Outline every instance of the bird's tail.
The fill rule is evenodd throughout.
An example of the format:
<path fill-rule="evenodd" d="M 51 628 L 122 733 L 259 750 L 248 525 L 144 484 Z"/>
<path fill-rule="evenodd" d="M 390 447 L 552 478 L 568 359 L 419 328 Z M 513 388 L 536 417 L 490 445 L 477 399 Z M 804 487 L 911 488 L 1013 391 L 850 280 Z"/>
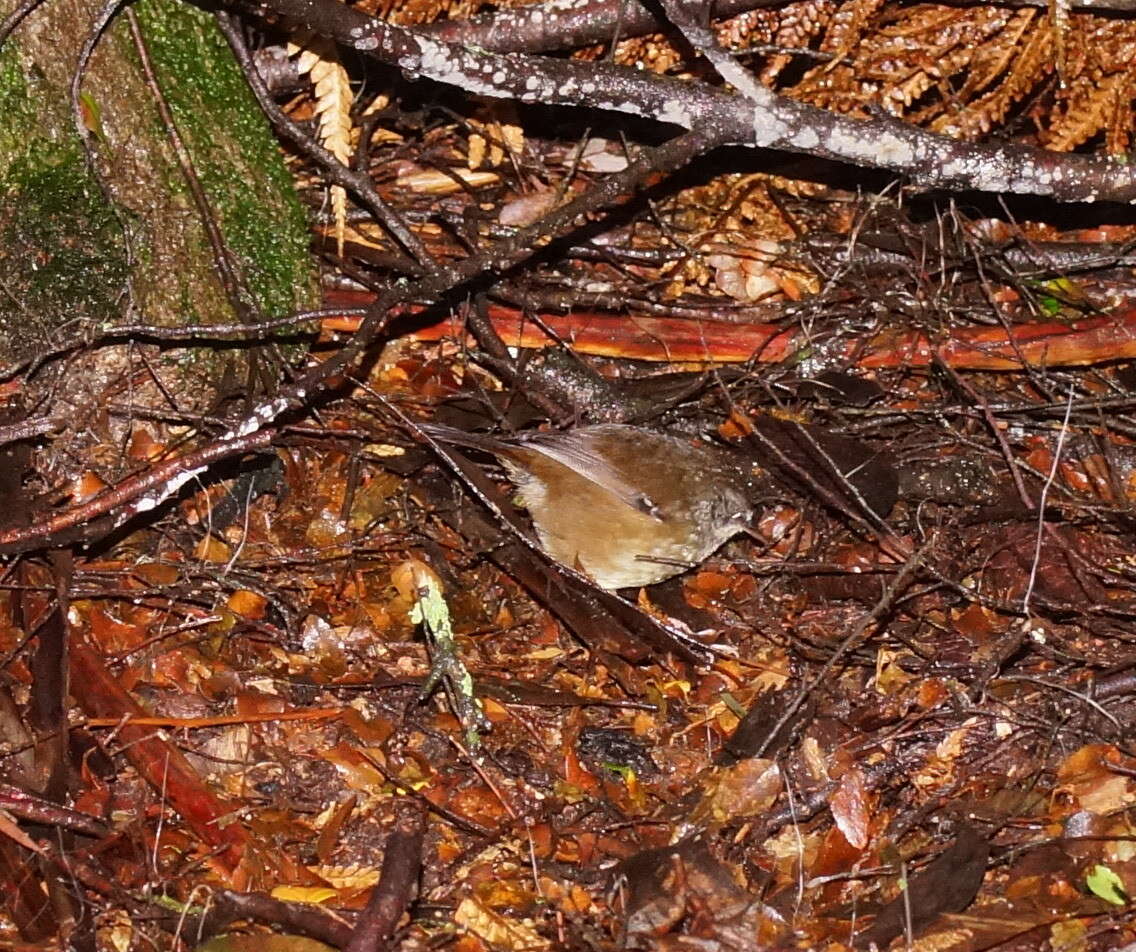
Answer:
<path fill-rule="evenodd" d="M 418 422 L 415 427 L 430 440 L 438 442 L 482 451 L 492 454 L 499 454 L 511 448 L 508 444 L 496 437 L 485 434 L 472 433 L 441 424 L 422 422 Z"/>

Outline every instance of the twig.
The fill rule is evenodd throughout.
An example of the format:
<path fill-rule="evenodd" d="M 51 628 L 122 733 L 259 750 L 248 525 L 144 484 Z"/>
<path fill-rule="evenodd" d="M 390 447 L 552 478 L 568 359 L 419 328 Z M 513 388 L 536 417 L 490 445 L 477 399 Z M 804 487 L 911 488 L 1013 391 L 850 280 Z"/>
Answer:
<path fill-rule="evenodd" d="M 424 829 L 424 812 L 415 802 L 403 800 L 399 805 L 394 828 L 386 841 L 380 877 L 356 926 L 345 952 L 376 952 L 384 947 L 388 938 L 393 934 L 416 889 L 421 866 Z"/>
<path fill-rule="evenodd" d="M 106 837 L 109 832 L 108 826 L 96 817 L 58 804 L 33 795 L 8 784 L 0 784 L 0 807 L 17 817 L 39 824 L 55 826 L 96 837 Z"/>
<path fill-rule="evenodd" d="M 0 25 L 0 48 L 4 44 L 11 34 L 30 13 L 45 0 L 23 0 L 11 12 Z"/>
<path fill-rule="evenodd" d="M 1038 566 L 1040 562 L 1043 536 L 1045 532 L 1045 505 L 1049 491 L 1055 479 L 1061 461 L 1063 448 L 1069 430 L 1069 418 L 1072 411 L 1074 388 L 1070 386 L 1067 407 L 1060 431 L 1056 448 L 1054 449 L 1052 466 L 1041 491 L 1037 509 L 1037 535 L 1028 583 L 1022 601 L 1022 611 L 1028 618 L 1030 602 L 1036 581 Z"/>
<path fill-rule="evenodd" d="M 342 948 L 349 940 L 352 931 L 349 925 L 320 908 L 309 903 L 296 903 L 281 901 L 267 895 L 256 893 L 240 893 L 222 889 L 216 892 L 213 897 L 216 914 L 225 919 L 248 919 L 266 923 L 309 936 Z"/>
<path fill-rule="evenodd" d="M 825 664 L 788 704 L 785 711 L 769 732 L 765 743 L 755 752 L 755 756 L 763 756 L 765 745 L 775 738 L 805 700 L 829 674 L 835 667 L 838 661 L 856 646 L 869 626 L 875 623 L 890 607 L 895 599 L 924 560 L 936 540 L 932 539 L 911 555 L 873 608 L 859 618 Z"/>

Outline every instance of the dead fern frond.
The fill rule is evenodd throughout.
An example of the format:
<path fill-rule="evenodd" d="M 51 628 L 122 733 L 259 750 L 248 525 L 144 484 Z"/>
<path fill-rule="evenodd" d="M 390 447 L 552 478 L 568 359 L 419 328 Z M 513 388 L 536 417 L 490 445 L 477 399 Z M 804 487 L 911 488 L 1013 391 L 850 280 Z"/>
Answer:
<path fill-rule="evenodd" d="M 840 6 L 830 0 L 804 0 L 804 2 L 791 4 L 779 11 L 765 11 L 779 14 L 779 22 L 773 24 L 768 39 L 758 42 L 766 42 L 785 48 L 809 48 L 817 37 L 822 37 L 826 28 Z M 782 55 L 772 57 L 760 74 L 761 81 L 772 87 L 780 73 L 791 61 L 790 57 Z"/>
<path fill-rule="evenodd" d="M 831 20 L 821 46 L 822 51 L 832 53 L 834 58 L 819 69 L 823 73 L 836 68 L 853 50 L 861 41 L 862 37 L 870 30 L 874 16 L 884 4 L 884 0 L 851 0 L 839 8 Z"/>
<path fill-rule="evenodd" d="M 968 103 L 994 85 L 1011 86 L 1022 96 L 1036 81 L 1036 76 L 1043 72 L 1043 64 L 1035 58 L 1043 53 L 1046 47 L 1045 31 L 1034 28 L 1039 15 L 1036 9 L 1024 8 L 1014 12 L 1007 22 L 996 30 L 970 60 L 968 74 L 962 88 L 958 94 L 959 99 Z M 1026 51 L 1033 52 L 1024 68 L 1019 62 Z M 1026 84 L 1016 77 L 1029 78 Z"/>
<path fill-rule="evenodd" d="M 972 139 L 994 130 L 1033 97 L 1032 107 L 1043 145 L 1056 150 L 1071 150 L 1102 136 L 1110 153 L 1124 152 L 1133 137 L 1133 64 L 1136 60 L 1136 23 L 1087 13 L 1072 14 L 1055 2 L 1050 18 L 1034 8 L 1014 10 L 994 6 L 961 8 L 933 5 L 880 8 L 874 16 L 862 15 L 873 6 L 870 0 L 849 0 L 830 19 L 821 48 L 839 52 L 836 60 L 809 70 L 787 93 L 827 109 L 864 117 L 879 109 L 944 134 Z M 1063 83 L 1055 87 L 1050 80 L 1060 67 Z"/>
<path fill-rule="evenodd" d="M 1096 84 L 1078 82 L 1069 91 L 1069 96 L 1056 120 L 1042 136 L 1047 147 L 1059 151 L 1069 151 L 1080 146 L 1102 130 L 1114 126 L 1119 94 L 1128 84 L 1126 75 L 1116 74 L 1101 78 Z"/>
<path fill-rule="evenodd" d="M 1136 22 L 1120 20 L 1110 20 L 1085 14 L 1074 14 L 1066 34 L 1067 73 L 1047 126 L 1041 134 L 1042 143 L 1048 148 L 1065 151 L 1080 147 L 1097 136 L 1103 136 L 1106 152 L 1122 155 L 1127 149 L 1136 126 L 1133 110 L 1136 81 L 1133 65 L 1136 60 Z"/>
<path fill-rule="evenodd" d="M 989 132 L 1003 121 L 1015 105 L 1025 99 L 1052 71 L 1051 46 L 1047 31 L 1030 28 L 1039 15 L 1036 10 L 1022 9 L 1016 16 L 1020 30 L 1015 41 L 1000 46 L 1001 57 L 998 64 L 990 63 L 988 84 L 993 88 L 976 99 L 970 99 L 971 90 L 965 90 L 961 98 L 971 100 L 957 112 L 941 115 L 927 124 L 934 131 L 960 139 L 974 139 Z M 1014 34 L 1014 29 L 1007 29 L 1006 34 Z M 976 82 L 975 89 L 982 88 Z"/>
<path fill-rule="evenodd" d="M 343 164 L 349 165 L 351 157 L 351 134 L 352 124 L 350 114 L 352 95 L 348 76 L 340 61 L 334 44 L 324 38 L 309 34 L 289 46 L 289 53 L 298 53 L 297 68 L 301 74 L 309 74 L 313 82 L 315 94 L 315 107 L 321 144 Z M 346 192 L 340 185 L 332 185 L 330 191 L 331 206 L 335 224 L 337 252 L 342 257 L 346 226 Z"/>
<path fill-rule="evenodd" d="M 1123 84 L 1117 90 L 1111 119 L 1106 128 L 1106 150 L 1110 155 L 1122 156 L 1129 152 L 1133 139 L 1133 104 L 1136 100 L 1136 74 L 1129 73 Z"/>
<path fill-rule="evenodd" d="M 1067 71 L 1067 50 L 1066 39 L 1070 30 L 1070 26 L 1072 5 L 1071 0 L 1048 0 L 1048 9 L 1057 56 L 1056 60 L 1058 73 L 1064 86 Z"/>

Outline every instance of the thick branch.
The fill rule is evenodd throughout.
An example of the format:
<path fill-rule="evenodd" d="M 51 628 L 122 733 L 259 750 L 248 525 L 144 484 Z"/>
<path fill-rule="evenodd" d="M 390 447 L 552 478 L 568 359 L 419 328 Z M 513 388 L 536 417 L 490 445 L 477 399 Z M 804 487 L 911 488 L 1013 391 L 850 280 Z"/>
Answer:
<path fill-rule="evenodd" d="M 497 52 L 545 52 L 610 42 L 617 31 L 619 39 L 660 32 L 665 29 L 665 21 L 637 0 L 549 0 L 549 2 L 499 10 L 465 19 L 439 21 L 415 27 L 419 32 L 444 41 Z M 718 0 L 710 10 L 716 20 L 727 19 L 754 9 L 786 5 L 791 0 Z M 1136 0 L 1075 0 L 1072 5 L 1075 9 L 1136 11 Z M 1002 5 L 1013 7 L 1046 7 L 1049 0 L 1002 0 Z M 681 5 L 693 15 L 702 14 L 706 7 L 704 0 L 681 0 Z M 945 0 L 952 5 L 972 5 L 980 0 Z"/>
<path fill-rule="evenodd" d="M 635 0 L 550 0 L 550 2 L 500 10 L 466 19 L 439 21 L 417 27 L 418 32 L 448 42 L 498 52 L 542 52 L 609 42 L 618 29 L 618 39 L 660 32 L 665 28 L 665 21 L 657 17 L 653 11 Z M 714 19 L 726 19 L 757 8 L 783 5 L 787 0 L 720 0 L 712 5 Z M 692 13 L 705 11 L 705 0 L 681 0 Z"/>
<path fill-rule="evenodd" d="M 423 77 L 462 88 L 476 95 L 535 103 L 583 106 L 641 116 L 691 129 L 713 124 L 730 142 L 805 154 L 893 171 L 928 187 L 1047 195 L 1063 201 L 1136 201 L 1136 178 L 1129 167 L 1102 158 L 1058 154 L 1018 146 L 965 144 L 889 119 L 858 121 L 778 96 L 762 87 L 753 101 L 707 85 L 662 77 L 611 64 L 494 53 L 447 43 L 388 23 L 331 0 L 266 0 L 265 6 L 361 52 L 401 69 L 410 77 Z"/>
<path fill-rule="evenodd" d="M 372 952 L 384 948 L 415 893 L 421 871 L 425 819 L 421 806 L 411 801 L 399 804 L 399 811 L 394 828 L 386 841 L 380 879 L 374 888 L 345 952 Z"/>

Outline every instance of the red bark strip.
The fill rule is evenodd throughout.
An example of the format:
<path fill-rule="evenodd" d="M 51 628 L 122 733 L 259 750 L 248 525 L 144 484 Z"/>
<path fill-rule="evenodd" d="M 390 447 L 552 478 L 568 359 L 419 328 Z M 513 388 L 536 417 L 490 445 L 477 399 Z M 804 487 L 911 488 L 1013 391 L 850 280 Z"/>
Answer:
<path fill-rule="evenodd" d="M 1003 328 L 973 327 L 958 329 L 934 340 L 920 331 L 880 333 L 866 342 L 858 339 L 844 343 L 845 354 L 860 354 L 856 365 L 865 369 L 929 366 L 935 358 L 959 370 L 1022 370 L 1023 364 L 1038 368 L 1088 365 L 1136 357 L 1136 307 L 1110 315 L 1066 323 L 1053 322 L 1016 325 L 1008 336 Z M 650 361 L 722 363 L 760 362 L 777 364 L 810 345 L 794 328 L 785 329 L 776 325 L 633 316 L 594 312 L 575 312 L 571 314 L 543 314 L 541 320 L 551 332 L 583 354 Z M 517 309 L 494 305 L 489 310 L 491 322 L 507 346 L 542 349 L 555 342 Z M 411 335 L 417 340 L 434 341 L 461 335 L 461 320 L 448 318 L 414 330 Z M 324 319 L 324 331 L 353 331 L 360 319 L 347 316 Z M 339 293 L 331 306 L 348 304 L 345 293 Z"/>
<path fill-rule="evenodd" d="M 247 833 L 239 824 L 231 821 L 233 807 L 224 803 L 205 787 L 201 779 L 178 749 L 154 734 L 154 729 L 125 724 L 117 733 L 125 755 L 138 772 L 181 817 L 196 836 L 211 848 L 218 851 L 215 861 L 224 875 L 230 875 L 237 869 L 247 845 Z M 92 717 L 144 717 L 148 714 L 125 690 L 106 668 L 102 656 L 77 632 L 73 632 L 70 646 L 71 690 L 86 713 Z"/>

